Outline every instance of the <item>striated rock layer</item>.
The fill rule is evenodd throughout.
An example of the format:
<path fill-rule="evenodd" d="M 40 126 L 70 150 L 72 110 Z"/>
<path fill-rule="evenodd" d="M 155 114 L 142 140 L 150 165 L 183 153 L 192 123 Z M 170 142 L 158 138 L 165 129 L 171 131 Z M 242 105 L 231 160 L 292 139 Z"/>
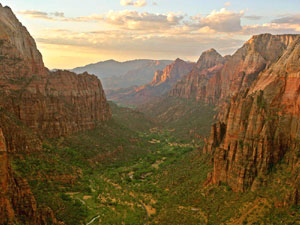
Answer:
<path fill-rule="evenodd" d="M 99 121 L 104 121 L 111 118 L 111 112 L 100 81 L 94 76 L 86 73 L 78 75 L 67 71 L 50 72 L 44 65 L 41 54 L 37 49 L 35 42 L 26 29 L 16 18 L 10 8 L 0 6 L 0 131 L 0 170 L 1 174 L 0 183 L 1 187 L 0 198 L 0 224 L 17 224 L 21 223 L 33 225 L 44 224 L 58 224 L 51 210 L 46 208 L 38 208 L 34 197 L 26 180 L 13 173 L 9 160 L 15 153 L 41 151 L 41 137 L 57 137 L 63 135 L 68 135 L 80 131 L 94 128 Z"/>
<path fill-rule="evenodd" d="M 111 114 L 101 83 L 96 76 L 85 73 L 80 75 L 65 71 L 50 72 L 44 67 L 42 57 L 37 49 L 34 41 L 26 30 L 15 17 L 10 9 L 6 7 L 0 7 L 0 73 L 1 97 L 0 106 L 11 112 L 15 115 L 30 128 L 42 133 L 48 137 L 53 137 L 70 134 L 81 130 L 90 129 L 95 127 L 96 122 L 106 120 L 110 118 Z"/>
<path fill-rule="evenodd" d="M 265 184 L 267 177 L 275 166 L 284 159 L 288 167 L 292 178 L 289 183 L 290 191 L 289 200 L 291 204 L 299 204 L 300 178 L 297 171 L 300 165 L 299 157 L 300 117 L 300 36 L 290 35 L 278 35 L 274 36 L 266 34 L 252 37 L 245 45 L 252 55 L 249 67 L 245 67 L 239 76 L 246 77 L 250 74 L 255 74 L 255 79 L 243 88 L 235 89 L 235 94 L 219 114 L 219 122 L 213 126 L 211 135 L 203 151 L 213 155 L 213 166 L 212 183 L 226 182 L 234 191 L 245 191 L 249 189 L 255 190 L 256 188 Z M 244 51 L 244 55 L 251 55 Z M 229 86 L 234 87 L 235 82 Z"/>

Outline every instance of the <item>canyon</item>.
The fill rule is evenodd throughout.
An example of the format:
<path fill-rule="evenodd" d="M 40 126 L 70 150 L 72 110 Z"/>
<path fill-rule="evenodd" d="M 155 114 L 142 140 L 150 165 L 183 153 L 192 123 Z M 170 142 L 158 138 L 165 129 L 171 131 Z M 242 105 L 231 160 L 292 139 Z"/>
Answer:
<path fill-rule="evenodd" d="M 184 61 L 178 58 L 174 61 L 138 60 L 121 63 L 111 60 L 74 69 L 76 73 L 65 70 L 48 71 L 34 40 L 9 7 L 0 5 L 0 224 L 24 224 L 29 225 L 72 224 L 263 224 L 297 224 L 300 220 L 300 175 L 299 145 L 300 128 L 300 35 L 277 35 L 267 34 L 255 35 L 232 55 L 222 56 L 214 48 L 203 52 L 196 63 Z M 98 73 L 100 68 L 107 73 L 107 79 L 119 79 L 117 84 L 111 81 L 110 88 L 114 86 L 122 89 L 107 90 L 105 94 L 101 81 L 95 76 L 83 71 L 91 69 Z M 138 80 L 133 88 L 130 82 L 123 87 L 118 83 L 128 79 Z M 107 100 L 106 95 L 115 102 L 130 107 L 123 107 Z"/>

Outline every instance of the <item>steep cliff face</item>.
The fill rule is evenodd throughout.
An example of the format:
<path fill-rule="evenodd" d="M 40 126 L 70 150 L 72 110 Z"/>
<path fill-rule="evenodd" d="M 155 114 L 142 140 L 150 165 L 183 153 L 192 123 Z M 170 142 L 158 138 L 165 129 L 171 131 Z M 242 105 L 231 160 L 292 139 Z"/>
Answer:
<path fill-rule="evenodd" d="M 289 35 L 279 36 L 262 35 L 257 37 L 252 38 L 246 45 L 254 45 L 250 50 L 256 49 L 255 52 L 260 52 L 259 61 L 256 60 L 257 66 L 250 68 L 250 72 L 257 71 L 255 68 L 267 68 L 259 74 L 251 86 L 235 95 L 220 114 L 219 117 L 220 122 L 213 127 L 211 135 L 204 150 L 214 156 L 213 162 L 214 166 L 212 177 L 212 183 L 226 182 L 236 191 L 244 191 L 250 189 L 255 190 L 256 188 L 265 184 L 267 176 L 278 163 L 284 161 L 290 173 L 291 178 L 288 182 L 290 187 L 288 200 L 293 204 L 299 204 L 299 198 L 298 193 L 300 186 L 300 180 L 298 175 L 299 163 L 299 151 L 300 119 L 299 115 L 300 105 L 300 98 L 299 94 L 300 86 L 300 36 Z M 274 51 L 268 50 L 272 47 L 275 47 Z"/>
<path fill-rule="evenodd" d="M 113 94 L 115 95 L 110 97 L 112 100 L 120 102 L 124 104 L 136 105 L 145 104 L 145 103 L 159 98 L 163 95 L 169 92 L 177 81 L 181 79 L 187 74 L 191 71 L 194 65 L 193 63 L 186 62 L 180 59 L 176 59 L 173 63 L 169 65 L 162 71 L 157 71 L 155 74 L 153 79 L 151 83 L 140 87 L 133 90 L 125 94 L 122 92 Z"/>
<path fill-rule="evenodd" d="M 215 104 L 219 103 L 232 96 L 244 89 L 249 87 L 257 77 L 259 73 L 277 61 L 290 44 L 296 39 L 297 35 L 278 35 L 264 34 L 262 35 L 254 36 L 239 49 L 233 56 L 229 56 L 224 59 L 214 51 L 205 52 L 200 58 L 197 65 L 199 69 L 196 69 L 190 74 L 171 91 L 170 95 L 188 98 L 193 98 L 197 100 Z M 202 60 L 207 58 L 211 60 Z"/>
<path fill-rule="evenodd" d="M 40 52 L 37 49 L 34 39 L 30 35 L 26 28 L 21 24 L 15 16 L 12 11 L 9 7 L 2 7 L 0 4 L 0 67 L 2 75 L 9 77 L 21 77 L 28 76 L 30 77 L 34 74 L 45 75 L 46 71 Z M 8 65 L 6 65 L 3 61 L 8 58 L 10 58 L 10 63 L 18 62 L 17 68 L 16 68 L 12 68 Z M 18 69 L 19 73 L 15 73 L 15 69 Z"/>
<path fill-rule="evenodd" d="M 65 71 L 49 72 L 44 66 L 41 54 L 39 52 L 34 41 L 27 31 L 16 18 L 8 7 L 0 7 L 0 74 L 1 96 L 0 106 L 11 112 L 15 115 L 31 129 L 41 132 L 48 137 L 52 137 L 70 134 L 81 130 L 92 129 L 95 125 L 97 121 L 101 121 L 109 119 L 111 115 L 101 83 L 96 76 L 90 75 L 86 73 L 79 75 Z"/>
<path fill-rule="evenodd" d="M 112 116 L 100 81 L 95 76 L 86 74 L 77 75 L 66 71 L 49 72 L 44 66 L 41 54 L 37 49 L 35 42 L 26 29 L 16 18 L 10 8 L 0 6 L 0 131 L 0 169 L 1 175 L 0 184 L 1 188 L 0 199 L 0 224 L 28 224 L 32 225 L 47 224 L 58 224 L 50 208 L 38 208 L 34 197 L 26 180 L 14 173 L 10 165 L 10 158 L 14 157 L 15 153 L 29 153 L 41 150 L 41 137 L 57 137 L 63 135 L 68 135 L 83 130 L 94 128 L 99 121 L 107 120 Z"/>
<path fill-rule="evenodd" d="M 71 134 L 83 130 L 94 128 L 97 122 L 106 120 L 110 118 L 110 109 L 106 101 L 105 95 L 100 82 L 95 76 L 86 74 L 76 75 L 67 71 L 58 71 L 43 77 L 36 76 L 26 80 L 25 85 L 22 81 L 22 85 L 16 84 L 19 81 L 4 81 L 2 95 L 0 105 L 15 115 L 30 128 L 37 131 L 42 131 L 42 134 L 48 137 L 54 137 Z"/>

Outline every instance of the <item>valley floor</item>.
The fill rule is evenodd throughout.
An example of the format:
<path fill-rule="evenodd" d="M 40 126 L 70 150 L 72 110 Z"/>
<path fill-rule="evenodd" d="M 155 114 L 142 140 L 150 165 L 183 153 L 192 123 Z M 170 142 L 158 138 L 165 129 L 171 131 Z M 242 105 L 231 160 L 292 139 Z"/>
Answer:
<path fill-rule="evenodd" d="M 235 193 L 225 184 L 214 186 L 206 184 L 207 176 L 212 171 L 212 160 L 210 156 L 202 154 L 202 142 L 183 140 L 174 135 L 176 131 L 157 127 L 153 121 L 149 120 L 142 114 L 131 109 L 119 108 L 113 104 L 114 119 L 101 125 L 95 130 L 78 134 L 71 137 L 45 141 L 44 151 L 27 155 L 19 155 L 14 160 L 14 168 L 18 174 L 27 178 L 39 205 L 51 207 L 59 220 L 71 225 L 82 224 L 94 225 L 99 224 L 124 224 L 128 225 L 149 224 L 172 225 L 187 224 L 300 224 L 299 208 L 288 208 L 276 207 L 274 199 L 278 194 L 274 188 L 269 189 L 263 188 L 255 192 Z M 275 179 L 270 181 L 270 186 L 276 185 Z M 284 176 L 278 172 L 275 176 Z"/>

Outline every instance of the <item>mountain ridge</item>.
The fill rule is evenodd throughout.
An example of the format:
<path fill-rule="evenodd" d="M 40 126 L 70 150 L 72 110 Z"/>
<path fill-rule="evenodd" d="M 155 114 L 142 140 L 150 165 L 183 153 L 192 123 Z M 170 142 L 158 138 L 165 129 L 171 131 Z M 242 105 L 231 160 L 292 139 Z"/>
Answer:
<path fill-rule="evenodd" d="M 135 88 L 123 91 L 124 90 L 120 90 L 120 92 L 110 93 L 108 96 L 109 99 L 119 102 L 123 104 L 132 105 L 138 105 L 145 104 L 156 99 L 158 99 L 169 92 L 172 88 L 175 83 L 186 75 L 193 67 L 195 63 L 189 63 L 177 58 L 175 61 L 165 67 L 163 71 L 160 70 L 156 71 L 152 80 L 152 81 L 145 85 Z"/>
<path fill-rule="evenodd" d="M 88 72 L 97 75 L 102 80 L 104 88 L 107 90 L 114 90 L 120 88 L 127 88 L 136 85 L 140 86 L 150 82 L 155 71 L 163 69 L 167 65 L 173 61 L 167 60 L 162 60 L 140 59 L 136 59 L 123 62 L 119 62 L 114 60 L 103 61 L 81 67 L 78 67 L 71 70 L 70 71 L 78 73 Z"/>

